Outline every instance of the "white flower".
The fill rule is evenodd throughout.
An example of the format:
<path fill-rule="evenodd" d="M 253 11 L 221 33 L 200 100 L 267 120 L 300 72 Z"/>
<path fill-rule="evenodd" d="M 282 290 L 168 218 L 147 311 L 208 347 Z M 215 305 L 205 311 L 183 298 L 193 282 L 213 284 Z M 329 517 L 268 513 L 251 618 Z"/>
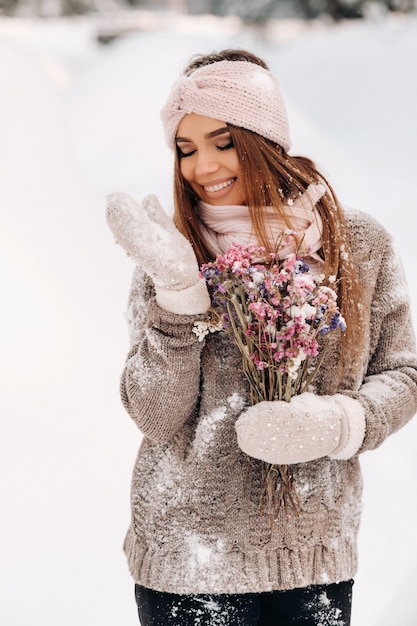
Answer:
<path fill-rule="evenodd" d="M 196 321 L 198 322 L 194 322 L 194 327 L 192 330 L 193 333 L 197 335 L 199 341 L 201 342 L 206 336 L 209 332 L 208 324 L 206 322 L 200 321 Z"/>
<path fill-rule="evenodd" d="M 300 349 L 300 350 L 297 356 L 292 359 L 288 366 L 288 374 L 291 379 L 295 379 L 297 376 L 297 372 L 299 369 L 302 363 L 306 358 L 307 356 L 304 350 Z"/>
<path fill-rule="evenodd" d="M 290 310 L 290 314 L 292 318 L 300 317 L 304 323 L 306 319 L 310 319 L 316 315 L 316 308 L 311 305 L 306 301 L 301 307 L 295 305 L 291 306 Z"/>
<path fill-rule="evenodd" d="M 276 334 L 276 329 L 275 325 L 271 324 L 268 323 L 265 327 L 265 331 L 270 334 L 272 338 L 275 338 Z"/>
<path fill-rule="evenodd" d="M 325 286 L 321 286 L 319 289 L 319 292 L 322 293 L 327 294 L 329 298 L 333 299 L 336 303 L 337 297 L 337 295 L 335 291 L 329 287 Z"/>
<path fill-rule="evenodd" d="M 314 282 L 318 285 L 322 283 L 324 281 L 325 277 L 326 276 L 322 273 L 320 274 L 314 275 L 313 278 Z M 331 280 L 330 282 L 332 282 Z"/>
<path fill-rule="evenodd" d="M 255 271 L 252 275 L 252 279 L 255 284 L 258 284 L 262 283 L 265 277 L 263 273 L 258 271 Z"/>
<path fill-rule="evenodd" d="M 194 322 L 194 327 L 192 330 L 193 333 L 197 335 L 199 341 L 202 342 L 206 336 L 210 333 L 221 331 L 224 328 L 220 319 L 217 323 L 204 321 L 202 320 Z"/>
<path fill-rule="evenodd" d="M 291 317 L 295 319 L 297 317 L 303 317 L 302 312 L 300 307 L 296 305 L 292 305 L 290 308 L 290 313 Z"/>

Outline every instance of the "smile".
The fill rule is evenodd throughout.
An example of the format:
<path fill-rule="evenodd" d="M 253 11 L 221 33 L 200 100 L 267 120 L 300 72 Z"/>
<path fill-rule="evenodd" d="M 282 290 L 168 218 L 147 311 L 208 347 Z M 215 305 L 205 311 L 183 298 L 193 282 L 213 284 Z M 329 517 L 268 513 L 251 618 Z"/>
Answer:
<path fill-rule="evenodd" d="M 210 185 L 204 186 L 204 190 L 209 193 L 211 193 L 219 191 L 229 186 L 235 182 L 236 178 L 232 178 L 227 181 L 213 185 L 209 186 Z"/>

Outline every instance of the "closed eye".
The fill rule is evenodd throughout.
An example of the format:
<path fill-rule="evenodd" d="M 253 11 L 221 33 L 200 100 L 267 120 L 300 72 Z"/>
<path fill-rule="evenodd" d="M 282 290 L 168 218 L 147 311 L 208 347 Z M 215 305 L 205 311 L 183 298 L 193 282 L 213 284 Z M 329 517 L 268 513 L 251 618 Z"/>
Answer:
<path fill-rule="evenodd" d="M 179 148 L 178 144 L 177 146 L 178 154 L 179 158 L 183 158 L 188 157 L 194 154 L 196 151 L 195 149 L 188 152 L 185 152 Z"/>
<path fill-rule="evenodd" d="M 217 146 L 217 149 L 221 151 L 226 151 L 234 147 L 233 141 L 231 139 L 226 145 L 222 146 Z"/>
<path fill-rule="evenodd" d="M 176 147 L 177 147 L 178 155 L 180 159 L 185 158 L 191 156 L 197 152 L 197 149 L 193 147 L 186 142 L 180 141 L 182 142 L 177 142 Z M 219 143 L 221 144 L 215 146 L 217 150 L 222 151 L 226 151 L 234 147 L 233 140 L 229 137 L 229 141 L 225 144 Z M 184 146 L 181 149 L 180 144 Z"/>

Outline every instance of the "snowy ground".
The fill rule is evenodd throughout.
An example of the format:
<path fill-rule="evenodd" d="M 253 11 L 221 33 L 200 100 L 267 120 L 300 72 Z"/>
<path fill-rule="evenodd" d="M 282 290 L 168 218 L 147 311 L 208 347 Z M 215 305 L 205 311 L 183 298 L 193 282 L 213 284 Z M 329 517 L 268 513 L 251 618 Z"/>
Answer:
<path fill-rule="evenodd" d="M 132 586 L 120 548 L 129 518 L 129 480 L 140 436 L 120 406 L 117 385 L 128 344 L 123 315 L 132 267 L 113 241 L 104 223 L 104 194 L 121 189 L 139 197 L 155 191 L 170 210 L 171 157 L 163 142 L 158 113 L 171 83 L 191 54 L 229 46 L 245 46 L 264 56 L 280 78 L 289 109 L 295 152 L 315 157 L 345 201 L 378 217 L 393 233 L 402 252 L 417 315 L 417 281 L 414 262 L 417 204 L 415 185 L 417 130 L 415 104 L 417 97 L 417 19 L 400 17 L 332 27 L 318 25 L 308 28 L 299 23 L 275 24 L 263 37 L 245 32 L 236 20 L 186 19 L 141 20 L 141 30 L 106 46 L 96 44 L 97 32 L 133 24 L 127 15 L 66 21 L 0 20 L 0 94 L 1 292 L 1 411 L 0 464 L 2 513 L 0 595 L 0 622 L 9 626 L 136 625 Z M 355 587 L 353 626 L 415 626 L 414 590 L 417 583 L 415 530 L 417 506 L 415 445 L 417 428 L 416 419 L 378 450 L 363 457 L 365 492 L 360 551 L 360 570 Z"/>

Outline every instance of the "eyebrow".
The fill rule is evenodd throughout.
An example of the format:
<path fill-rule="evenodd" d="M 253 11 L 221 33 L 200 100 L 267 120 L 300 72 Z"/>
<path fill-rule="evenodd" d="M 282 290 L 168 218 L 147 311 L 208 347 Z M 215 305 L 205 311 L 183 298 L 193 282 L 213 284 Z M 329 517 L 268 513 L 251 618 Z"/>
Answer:
<path fill-rule="evenodd" d="M 223 134 L 230 133 L 229 128 L 226 126 L 215 130 L 205 135 L 206 138 L 209 139 Z M 181 142 L 185 142 L 192 143 L 192 140 L 187 138 L 176 136 L 176 141 L 177 143 Z"/>

